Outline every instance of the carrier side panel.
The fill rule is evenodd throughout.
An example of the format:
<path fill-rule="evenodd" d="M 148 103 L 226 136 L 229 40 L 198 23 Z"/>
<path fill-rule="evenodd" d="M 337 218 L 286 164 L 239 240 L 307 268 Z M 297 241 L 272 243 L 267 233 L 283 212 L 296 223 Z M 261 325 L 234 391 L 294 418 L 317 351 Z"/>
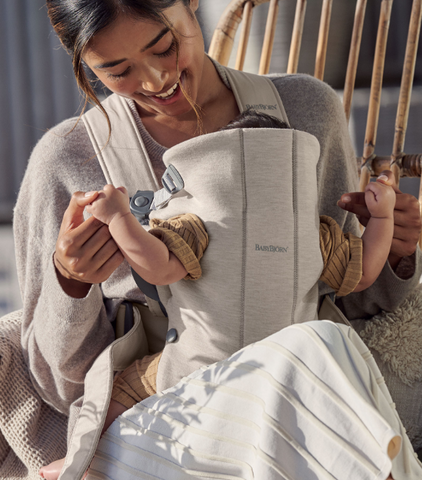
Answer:
<path fill-rule="evenodd" d="M 294 182 L 296 192 L 295 199 L 297 234 L 297 266 L 297 300 L 294 315 L 294 323 L 300 323 L 316 319 L 317 315 L 318 287 L 317 283 L 323 268 L 319 237 L 319 224 L 317 178 L 317 164 L 320 152 L 319 143 L 315 137 L 305 132 L 294 131 L 294 156 L 293 160 Z"/>
<path fill-rule="evenodd" d="M 244 130 L 244 145 L 245 181 L 247 212 L 245 225 L 246 233 L 246 256 L 244 282 L 245 288 L 244 303 L 244 345 L 249 344 L 261 339 L 292 323 L 292 310 L 294 267 L 294 230 L 292 176 L 292 129 L 282 130 L 266 129 L 252 130 Z"/>

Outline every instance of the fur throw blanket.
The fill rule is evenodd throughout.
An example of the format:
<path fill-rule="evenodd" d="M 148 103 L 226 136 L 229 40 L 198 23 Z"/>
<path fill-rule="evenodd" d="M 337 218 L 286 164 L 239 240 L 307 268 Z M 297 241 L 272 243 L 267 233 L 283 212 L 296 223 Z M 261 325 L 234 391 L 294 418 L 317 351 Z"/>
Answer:
<path fill-rule="evenodd" d="M 402 303 L 394 312 L 383 312 L 375 316 L 369 321 L 365 321 L 365 326 L 360 333 L 361 337 L 368 347 L 378 352 L 381 361 L 387 366 L 390 371 L 399 377 L 401 381 L 407 385 L 411 386 L 416 382 L 422 382 L 422 284 L 420 284 Z"/>

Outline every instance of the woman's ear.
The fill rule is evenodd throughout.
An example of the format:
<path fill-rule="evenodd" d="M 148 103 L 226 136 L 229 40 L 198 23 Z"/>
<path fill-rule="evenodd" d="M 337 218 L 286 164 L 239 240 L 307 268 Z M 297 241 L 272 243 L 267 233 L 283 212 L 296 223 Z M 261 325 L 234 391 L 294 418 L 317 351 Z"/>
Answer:
<path fill-rule="evenodd" d="M 196 12 L 197 8 L 198 10 L 199 4 L 199 0 L 190 0 L 190 7 L 192 11 L 192 12 Z"/>

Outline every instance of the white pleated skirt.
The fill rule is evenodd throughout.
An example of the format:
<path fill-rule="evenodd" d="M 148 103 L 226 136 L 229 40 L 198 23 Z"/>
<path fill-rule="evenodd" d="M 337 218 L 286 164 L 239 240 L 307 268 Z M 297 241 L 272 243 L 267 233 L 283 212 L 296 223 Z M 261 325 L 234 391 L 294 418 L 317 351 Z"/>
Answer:
<path fill-rule="evenodd" d="M 327 321 L 316 321 L 289 327 L 234 354 L 230 358 L 197 371 L 170 389 L 147 399 L 126 412 L 114 422 L 102 438 L 86 479 L 130 480 L 134 479 L 157 480 L 202 479 L 247 480 L 386 479 L 391 471 L 395 480 L 422 480 L 422 467 L 415 456 L 381 375 L 369 351 L 352 329 Z"/>

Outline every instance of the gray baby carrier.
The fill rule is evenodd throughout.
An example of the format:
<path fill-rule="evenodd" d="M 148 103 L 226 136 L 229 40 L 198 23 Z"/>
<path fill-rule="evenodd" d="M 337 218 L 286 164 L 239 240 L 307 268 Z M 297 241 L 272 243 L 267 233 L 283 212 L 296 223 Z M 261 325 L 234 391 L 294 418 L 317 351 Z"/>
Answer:
<path fill-rule="evenodd" d="M 173 196 L 165 207 L 151 212 L 151 217 L 166 219 L 182 213 L 195 213 L 204 223 L 211 240 L 201 262 L 203 276 L 197 281 L 184 280 L 166 287 L 158 287 L 159 297 L 168 314 L 168 337 L 158 369 L 157 391 L 173 386 L 183 377 L 201 367 L 226 358 L 244 346 L 260 340 L 290 324 L 317 319 L 318 280 L 322 270 L 320 247 L 316 168 L 319 157 L 319 144 L 316 138 L 308 133 L 289 129 L 238 129 L 217 132 L 192 139 L 169 149 L 164 156 L 164 164 L 174 165 L 184 181 L 184 188 Z M 144 145 L 127 102 L 115 94 L 102 103 L 110 116 L 113 134 L 107 146 L 108 130 L 106 121 L 99 109 L 91 109 L 83 118 L 108 183 L 127 188 L 131 197 L 139 190 L 157 190 L 161 188 L 156 179 Z M 133 358 L 126 359 L 125 336 L 110 346 L 95 363 L 87 377 L 86 386 L 96 383 L 96 388 L 86 387 L 82 412 L 83 420 L 78 420 L 61 479 L 81 478 L 95 450 L 111 391 L 112 371 L 131 363 Z M 252 108 L 288 122 L 281 100 L 272 82 L 267 78 L 226 69 L 226 74 L 241 111 Z M 149 300 L 150 308 L 162 319 L 161 310 L 154 301 Z M 137 318 L 135 327 L 126 337 L 135 336 L 134 331 L 142 328 L 142 319 Z M 104 379 L 107 370 L 109 381 L 105 388 L 98 380 L 101 371 Z"/>

